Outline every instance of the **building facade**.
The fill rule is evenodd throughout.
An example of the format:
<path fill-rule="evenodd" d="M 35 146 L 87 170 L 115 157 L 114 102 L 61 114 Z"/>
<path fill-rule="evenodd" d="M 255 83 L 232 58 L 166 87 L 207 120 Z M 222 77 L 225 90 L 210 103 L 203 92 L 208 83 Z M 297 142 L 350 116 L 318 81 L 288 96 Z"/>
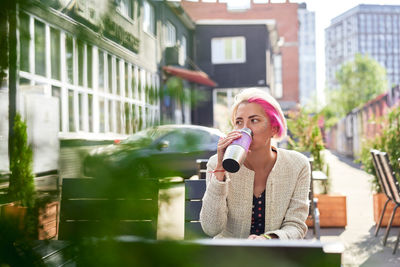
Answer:
<path fill-rule="evenodd" d="M 34 150 L 34 173 L 46 172 L 59 169 L 60 160 L 60 144 L 76 141 L 80 143 L 101 142 L 108 142 L 125 137 L 150 126 L 159 124 L 162 119 L 180 123 L 190 123 L 191 106 L 185 106 L 170 99 L 168 109 L 173 109 L 172 115 L 166 119 L 160 115 L 163 104 L 160 96 L 163 89 L 166 75 L 162 68 L 166 64 L 165 51 L 170 47 L 179 51 L 177 61 L 173 63 L 183 68 L 187 67 L 191 53 L 193 23 L 178 5 L 150 0 L 135 0 L 73 1 L 35 1 L 29 6 L 21 5 L 17 11 L 18 25 L 16 29 L 18 63 L 17 78 L 11 76 L 4 81 L 0 90 L 1 114 L 0 133 L 1 161 L 0 170 L 8 172 L 8 118 L 18 111 L 27 121 L 29 138 Z M 71 154 L 66 157 L 72 160 L 77 155 Z M 187 83 L 189 88 L 193 87 L 192 83 Z"/>
<path fill-rule="evenodd" d="M 224 1 L 210 2 L 204 2 L 200 0 L 197 2 L 185 0 L 181 2 L 183 8 L 196 23 L 209 20 L 232 21 L 236 20 L 240 21 L 247 20 L 251 21 L 258 20 L 275 20 L 279 38 L 279 54 L 274 57 L 274 64 L 277 68 L 282 70 L 282 73 L 276 72 L 275 77 L 275 87 L 272 93 L 279 102 L 284 110 L 288 110 L 296 106 L 299 101 L 299 61 L 298 38 L 299 23 L 298 18 L 298 4 L 287 1 L 283 3 L 270 3 L 270 1 L 246 1 L 247 5 L 239 5 L 232 3 L 228 4 Z"/>
<path fill-rule="evenodd" d="M 300 100 L 300 104 L 303 106 L 307 104 L 316 99 L 317 95 L 316 74 L 316 57 L 315 22 L 315 12 L 308 11 L 306 5 L 307 4 L 303 3 L 299 5 L 298 13 L 299 23 L 299 82 Z"/>
<path fill-rule="evenodd" d="M 355 54 L 359 53 L 364 55 L 367 54 L 373 58 L 386 68 L 388 81 L 390 86 L 395 85 L 400 83 L 400 6 L 388 5 L 362 5 L 357 6 L 338 16 L 331 20 L 331 24 L 325 31 L 326 83 L 329 88 L 335 88 L 338 86 L 335 75 L 343 63 L 354 59 Z"/>

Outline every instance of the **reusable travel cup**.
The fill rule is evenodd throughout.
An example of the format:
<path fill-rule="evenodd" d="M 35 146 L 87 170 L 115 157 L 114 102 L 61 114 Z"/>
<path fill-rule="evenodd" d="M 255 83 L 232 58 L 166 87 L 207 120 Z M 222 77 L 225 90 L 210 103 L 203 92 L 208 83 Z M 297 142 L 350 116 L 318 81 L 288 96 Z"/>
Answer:
<path fill-rule="evenodd" d="M 245 159 L 250 145 L 252 141 L 252 131 L 248 128 L 244 128 L 239 131 L 243 134 L 241 137 L 233 141 L 227 148 L 225 152 L 222 164 L 224 169 L 229 172 L 233 173 L 237 172 L 240 168 Z"/>

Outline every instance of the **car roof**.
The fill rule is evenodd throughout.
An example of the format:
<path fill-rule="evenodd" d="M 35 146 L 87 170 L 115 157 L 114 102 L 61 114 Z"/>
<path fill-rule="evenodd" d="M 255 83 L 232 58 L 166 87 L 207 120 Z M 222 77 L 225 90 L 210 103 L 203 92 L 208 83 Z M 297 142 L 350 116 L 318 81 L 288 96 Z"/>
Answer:
<path fill-rule="evenodd" d="M 200 130 L 205 131 L 219 136 L 223 136 L 224 134 L 219 130 L 214 128 L 196 125 L 187 125 L 173 124 L 169 124 L 167 125 L 163 125 L 157 126 L 157 128 L 164 129 L 172 129 L 170 130 L 177 129 L 183 129 Z"/>

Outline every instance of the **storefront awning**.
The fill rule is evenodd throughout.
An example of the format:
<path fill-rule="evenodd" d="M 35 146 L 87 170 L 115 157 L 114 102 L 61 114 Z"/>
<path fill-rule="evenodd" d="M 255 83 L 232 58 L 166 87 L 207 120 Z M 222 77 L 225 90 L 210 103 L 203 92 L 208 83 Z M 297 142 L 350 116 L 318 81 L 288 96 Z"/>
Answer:
<path fill-rule="evenodd" d="M 192 82 L 212 87 L 216 87 L 217 85 L 214 81 L 209 78 L 207 74 L 201 71 L 194 71 L 182 68 L 170 66 L 164 66 L 163 69 L 166 72 L 170 74 Z"/>

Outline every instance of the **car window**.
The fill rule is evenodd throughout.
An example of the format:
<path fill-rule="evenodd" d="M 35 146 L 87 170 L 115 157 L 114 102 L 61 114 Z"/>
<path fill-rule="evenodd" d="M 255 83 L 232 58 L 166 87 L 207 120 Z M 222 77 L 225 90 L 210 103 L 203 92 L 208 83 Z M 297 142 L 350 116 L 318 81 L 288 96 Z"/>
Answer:
<path fill-rule="evenodd" d="M 137 142 L 141 142 L 143 140 L 147 139 L 151 140 L 155 140 L 172 130 L 170 129 L 150 128 L 143 130 L 132 135 L 126 139 L 121 142 L 123 144 L 128 144 Z"/>
<path fill-rule="evenodd" d="M 179 151 L 183 152 L 187 150 L 187 146 L 188 144 L 187 139 L 183 130 L 176 130 L 169 133 L 162 137 L 158 140 L 158 143 L 167 141 L 169 146 L 164 149 L 166 151 Z"/>

